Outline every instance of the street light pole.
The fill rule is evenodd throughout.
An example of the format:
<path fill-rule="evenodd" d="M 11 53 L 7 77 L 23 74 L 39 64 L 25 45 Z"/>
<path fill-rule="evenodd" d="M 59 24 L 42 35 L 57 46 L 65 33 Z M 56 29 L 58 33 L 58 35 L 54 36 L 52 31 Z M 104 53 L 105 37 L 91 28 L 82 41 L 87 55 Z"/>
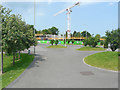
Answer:
<path fill-rule="evenodd" d="M 65 48 L 66 46 L 66 36 L 67 36 L 65 31 Z"/>
<path fill-rule="evenodd" d="M 87 38 L 87 30 L 86 32 L 86 40 Z"/>
<path fill-rule="evenodd" d="M 35 37 L 35 0 L 34 1 L 34 39 Z M 35 44 L 34 46 L 34 55 L 35 53 Z"/>
<path fill-rule="evenodd" d="M 80 36 L 80 46 L 81 44 L 81 34 Z"/>
<path fill-rule="evenodd" d="M 80 36 L 80 42 L 81 40 L 81 34 Z"/>

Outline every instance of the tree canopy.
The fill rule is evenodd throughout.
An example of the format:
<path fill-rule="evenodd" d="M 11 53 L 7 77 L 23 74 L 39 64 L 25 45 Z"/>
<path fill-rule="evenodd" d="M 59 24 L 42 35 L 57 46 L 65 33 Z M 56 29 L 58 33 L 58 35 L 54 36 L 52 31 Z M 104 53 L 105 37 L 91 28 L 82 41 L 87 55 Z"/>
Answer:
<path fill-rule="evenodd" d="M 114 51 L 118 48 L 120 47 L 119 45 L 120 39 L 119 40 L 120 33 L 120 29 L 115 29 L 117 30 L 107 31 L 106 32 L 106 41 L 104 41 L 110 44 L 110 49 L 111 47 L 112 51 Z"/>
<path fill-rule="evenodd" d="M 36 38 L 35 40 L 33 30 L 35 30 L 34 25 L 32 25 L 26 24 L 26 22 L 22 20 L 22 19 L 21 15 L 10 14 L 10 13 L 12 10 L 5 8 L 4 7 L 0 5 L 0 11 L 1 11 L 0 15 L 2 19 L 0 23 L 1 23 L 2 29 L 2 43 L 3 43 L 2 47 L 6 53 L 11 54 L 13 54 L 13 63 L 14 65 L 15 53 L 18 52 L 19 52 L 25 49 L 31 48 L 29 47 L 37 44 Z"/>
<path fill-rule="evenodd" d="M 91 35 L 89 32 L 85 31 L 84 31 L 80 34 L 84 37 L 86 37 L 87 34 L 87 37 L 90 37 Z"/>
<path fill-rule="evenodd" d="M 36 34 L 41 34 L 45 35 L 45 34 L 58 35 L 59 33 L 59 32 L 58 28 L 54 27 L 50 27 L 52 28 L 44 29 L 41 31 L 40 30 L 36 32 L 38 33 Z"/>

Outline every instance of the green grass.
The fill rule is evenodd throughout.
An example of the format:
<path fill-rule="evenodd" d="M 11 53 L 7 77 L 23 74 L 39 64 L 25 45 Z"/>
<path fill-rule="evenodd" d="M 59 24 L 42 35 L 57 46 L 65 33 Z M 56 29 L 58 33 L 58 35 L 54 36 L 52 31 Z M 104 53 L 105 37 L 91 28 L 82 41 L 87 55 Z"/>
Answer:
<path fill-rule="evenodd" d="M 76 50 L 85 51 L 102 51 L 106 50 L 106 49 L 99 47 L 83 47 Z"/>
<path fill-rule="evenodd" d="M 66 48 L 68 47 L 57 45 L 53 45 L 51 46 L 46 47 L 48 48 Z"/>
<path fill-rule="evenodd" d="M 118 71 L 118 52 L 114 52 L 106 51 L 108 52 L 103 52 L 94 54 L 89 56 L 85 58 L 85 62 L 90 65 L 93 66 L 106 69 L 111 70 Z"/>
<path fill-rule="evenodd" d="M 15 65 L 12 64 L 12 57 L 13 59 L 12 55 L 8 56 L 5 56 L 4 54 L 4 63 L 3 61 L 4 65 L 3 63 L 4 67 L 3 65 L 3 71 L 4 73 L 2 75 L 2 88 L 5 88 L 7 86 L 19 76 L 23 73 L 21 72 L 25 72 L 23 71 L 30 65 L 34 58 L 34 56 L 32 55 L 25 54 L 21 54 L 21 59 L 20 60 L 16 60 L 15 63 Z"/>
<path fill-rule="evenodd" d="M 1 90 L 2 90 L 2 76 L 0 71 L 0 89 Z M 0 69 L 1 71 L 1 53 L 0 55 Z"/>

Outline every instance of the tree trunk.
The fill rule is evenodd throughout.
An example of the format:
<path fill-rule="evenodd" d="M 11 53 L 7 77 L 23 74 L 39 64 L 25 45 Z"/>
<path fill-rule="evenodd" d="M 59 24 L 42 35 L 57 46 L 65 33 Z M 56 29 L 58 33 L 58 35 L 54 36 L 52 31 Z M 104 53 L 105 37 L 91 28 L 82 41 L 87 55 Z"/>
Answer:
<path fill-rule="evenodd" d="M 13 52 L 13 66 L 15 63 L 15 52 Z"/>
<path fill-rule="evenodd" d="M 20 59 L 20 50 L 19 53 L 18 59 Z"/>

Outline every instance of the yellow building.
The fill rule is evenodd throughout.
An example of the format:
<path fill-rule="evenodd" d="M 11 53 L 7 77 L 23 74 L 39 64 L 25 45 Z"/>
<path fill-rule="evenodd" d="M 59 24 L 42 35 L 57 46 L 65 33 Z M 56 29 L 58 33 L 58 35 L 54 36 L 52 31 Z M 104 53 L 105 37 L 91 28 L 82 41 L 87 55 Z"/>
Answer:
<path fill-rule="evenodd" d="M 47 35 L 39 34 L 35 34 L 37 40 L 53 40 L 53 39 L 57 40 L 61 40 L 65 39 L 65 37 L 56 35 L 52 35 L 48 34 Z M 69 39 L 73 39 L 78 41 L 82 40 L 81 41 L 87 38 L 85 37 L 72 37 Z M 100 38 L 101 41 L 104 41 L 106 39 Z M 66 39 L 68 39 L 67 37 Z"/>

